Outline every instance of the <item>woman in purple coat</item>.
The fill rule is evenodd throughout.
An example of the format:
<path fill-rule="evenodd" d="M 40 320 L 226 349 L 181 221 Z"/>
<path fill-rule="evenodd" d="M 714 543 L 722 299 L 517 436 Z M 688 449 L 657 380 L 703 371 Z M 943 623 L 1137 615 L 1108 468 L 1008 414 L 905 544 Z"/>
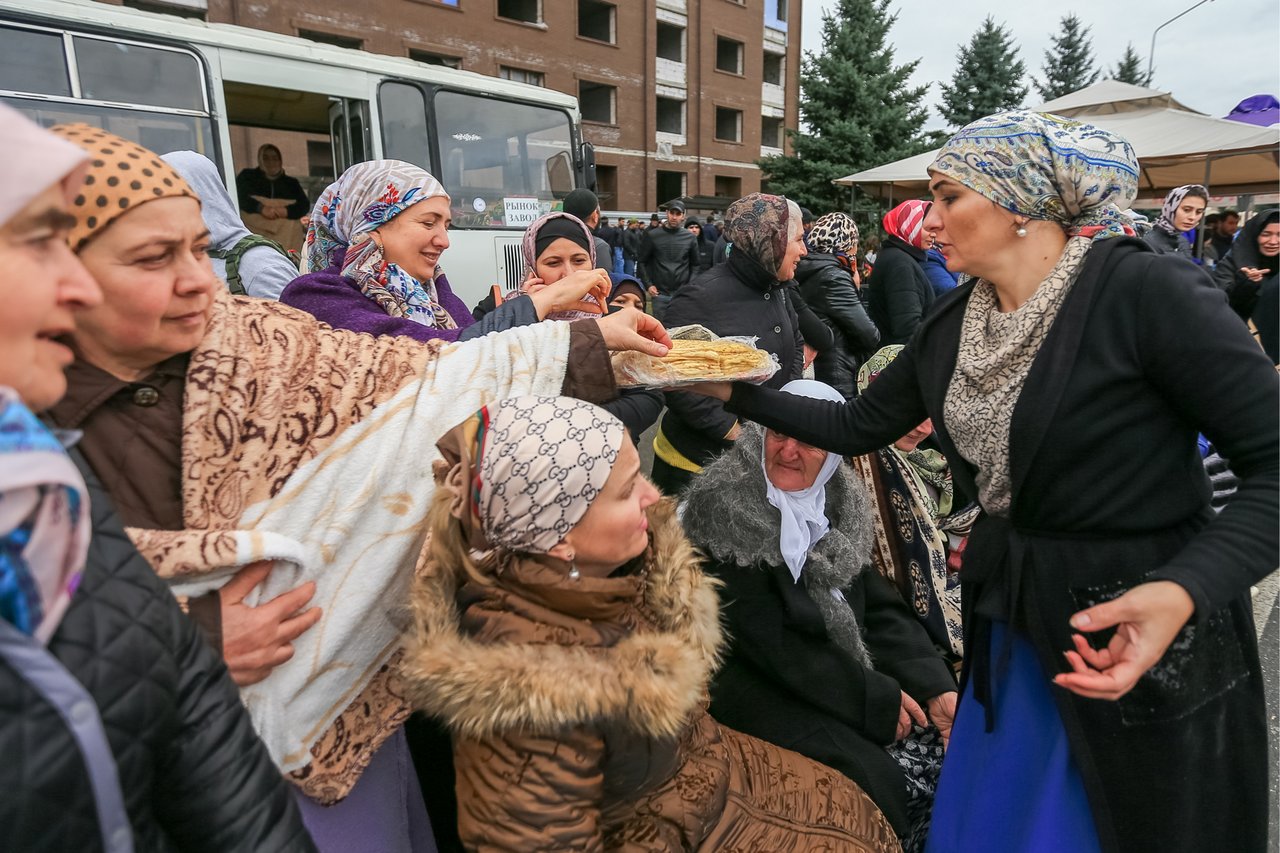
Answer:
<path fill-rule="evenodd" d="M 587 276 L 567 277 L 562 283 L 526 297 L 510 300 L 478 322 L 452 290 L 438 260 L 449 244 L 450 198 L 440 183 L 426 171 L 400 160 L 376 160 L 354 165 L 320 195 L 313 210 L 303 251 L 300 277 L 284 288 L 279 301 L 307 311 L 331 326 L 376 335 L 405 335 L 420 340 L 461 341 L 541 320 L 555 310 L 575 306 L 599 281 Z"/>

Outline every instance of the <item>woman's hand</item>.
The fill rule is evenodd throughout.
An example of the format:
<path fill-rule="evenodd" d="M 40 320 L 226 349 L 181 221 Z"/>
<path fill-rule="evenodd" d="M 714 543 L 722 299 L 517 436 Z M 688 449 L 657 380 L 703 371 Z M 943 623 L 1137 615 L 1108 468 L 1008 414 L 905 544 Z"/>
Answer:
<path fill-rule="evenodd" d="M 900 712 L 895 737 L 895 741 L 901 740 L 910 734 L 913 723 L 925 727 L 928 723 L 926 716 L 916 701 L 903 691 L 901 695 Z"/>
<path fill-rule="evenodd" d="M 958 696 L 957 691 L 950 691 L 934 697 L 926 702 L 930 720 L 938 729 L 942 737 L 944 749 L 948 746 L 951 732 L 954 721 Z"/>
<path fill-rule="evenodd" d="M 667 354 L 671 345 L 671 340 L 664 327 L 653 317 L 643 312 L 631 310 L 618 312 L 593 321 L 597 323 L 603 335 L 607 348 L 611 351 L 633 350 L 659 358 Z"/>
<path fill-rule="evenodd" d="M 534 304 L 539 320 L 545 319 L 549 314 L 569 310 L 601 314 L 605 312 L 612 283 L 607 273 L 599 269 L 574 271 L 553 284 L 545 284 L 542 279 L 534 277 L 527 279 L 522 288 Z M 589 295 L 596 299 L 595 303 L 584 301 L 583 297 Z"/>
<path fill-rule="evenodd" d="M 317 606 L 300 613 L 315 594 L 315 582 L 309 582 L 256 607 L 244 604 L 243 599 L 267 577 L 273 565 L 272 561 L 259 561 L 243 567 L 220 590 L 223 649 L 223 656 L 234 682 L 243 687 L 264 680 L 273 669 L 290 659 L 294 653 L 292 642 L 320 619 L 322 612 Z"/>
<path fill-rule="evenodd" d="M 1243 274 L 1252 282 L 1260 282 L 1263 277 L 1264 271 L 1261 269 L 1249 267 L 1240 267 L 1238 271 Z"/>
<path fill-rule="evenodd" d="M 1171 581 L 1157 581 L 1139 585 L 1113 600 L 1076 613 L 1071 619 L 1071 625 L 1081 631 L 1092 632 L 1115 626 L 1117 630 L 1106 649 L 1094 650 L 1080 634 L 1073 635 L 1075 651 L 1066 651 L 1065 655 L 1073 671 L 1054 676 L 1054 683 L 1087 698 L 1116 700 L 1131 690 L 1139 678 L 1160 660 L 1174 638 L 1194 612 L 1194 601 L 1183 587 Z"/>

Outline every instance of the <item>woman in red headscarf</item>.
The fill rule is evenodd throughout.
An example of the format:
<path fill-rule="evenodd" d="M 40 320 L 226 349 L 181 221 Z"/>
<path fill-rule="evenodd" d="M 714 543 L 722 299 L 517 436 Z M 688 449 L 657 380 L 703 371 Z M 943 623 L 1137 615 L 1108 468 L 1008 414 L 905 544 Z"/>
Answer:
<path fill-rule="evenodd" d="M 935 298 L 933 289 L 922 268 L 926 246 L 923 225 L 929 203 L 918 200 L 908 200 L 889 211 L 882 220 L 886 235 L 866 287 L 867 312 L 880 331 L 882 346 L 906 343 L 929 310 Z"/>

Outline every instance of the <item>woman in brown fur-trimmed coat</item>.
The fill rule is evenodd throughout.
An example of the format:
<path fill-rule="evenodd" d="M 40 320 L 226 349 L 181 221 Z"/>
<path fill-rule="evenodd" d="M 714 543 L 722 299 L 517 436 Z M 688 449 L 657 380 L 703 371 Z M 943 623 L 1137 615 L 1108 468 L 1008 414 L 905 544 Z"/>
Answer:
<path fill-rule="evenodd" d="M 714 582 L 706 577 L 670 506 L 639 472 L 639 456 L 619 420 L 595 406 L 565 398 L 519 397 L 486 407 L 442 438 L 429 555 L 416 592 L 417 634 L 403 665 L 410 697 L 422 708 L 440 717 L 453 733 L 461 838 L 470 850 L 783 851 L 898 851 L 894 831 L 864 793 L 847 778 L 804 757 L 722 727 L 706 713 L 707 687 L 722 641 Z"/>

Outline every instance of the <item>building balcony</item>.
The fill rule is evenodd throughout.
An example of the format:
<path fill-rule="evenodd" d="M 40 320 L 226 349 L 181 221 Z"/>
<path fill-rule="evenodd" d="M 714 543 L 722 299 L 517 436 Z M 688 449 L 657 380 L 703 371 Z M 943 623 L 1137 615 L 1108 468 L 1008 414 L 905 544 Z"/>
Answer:
<path fill-rule="evenodd" d="M 781 85 L 768 83 L 762 83 L 761 94 L 761 98 L 763 106 L 784 109 L 786 101 L 785 90 Z"/>
<path fill-rule="evenodd" d="M 783 156 L 784 152 L 783 148 L 765 145 L 761 145 L 760 150 L 760 157 L 762 158 L 778 156 Z"/>
<path fill-rule="evenodd" d="M 678 12 L 683 14 L 687 14 L 687 4 L 686 0 L 657 0 L 657 9 L 665 9 Z"/>
<path fill-rule="evenodd" d="M 786 53 L 787 35 L 786 31 L 767 26 L 764 29 L 764 36 L 763 41 L 766 46 L 776 45 L 782 49 L 777 52 Z M 663 0 L 659 0 L 659 5 L 663 5 Z"/>
<path fill-rule="evenodd" d="M 687 135 L 683 133 L 673 133 L 658 131 L 656 135 L 655 143 L 657 151 L 658 159 L 667 159 L 673 156 L 672 148 L 687 146 Z"/>
<path fill-rule="evenodd" d="M 687 87 L 687 63 L 657 57 L 656 62 L 655 75 L 657 83 L 677 87 L 683 89 Z"/>

